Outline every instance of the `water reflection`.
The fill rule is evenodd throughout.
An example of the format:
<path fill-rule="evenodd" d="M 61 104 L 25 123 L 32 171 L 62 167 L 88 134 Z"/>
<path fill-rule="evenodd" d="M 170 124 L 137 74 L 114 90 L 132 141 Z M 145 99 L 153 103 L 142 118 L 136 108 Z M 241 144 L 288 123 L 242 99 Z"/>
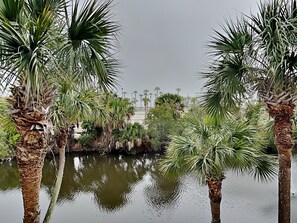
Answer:
<path fill-rule="evenodd" d="M 154 159 L 156 160 L 152 160 L 152 164 L 150 170 L 149 169 L 151 185 L 150 183 L 145 189 L 145 193 L 147 200 L 148 203 L 154 208 L 158 210 L 165 210 L 163 209 L 168 208 L 171 206 L 175 205 L 179 198 L 181 194 L 181 185 L 180 178 L 165 178 L 163 174 L 159 171 L 158 164 L 158 159 Z"/>
<path fill-rule="evenodd" d="M 18 171 L 16 167 L 16 162 L 14 161 L 4 161 L 4 162 L 0 164 L 0 190 L 3 191 L 15 189 L 20 187 L 19 184 L 19 175 Z"/>
<path fill-rule="evenodd" d="M 61 188 L 58 200 L 58 204 L 62 204 L 66 202 L 72 202 L 79 193 L 84 192 L 93 194 L 95 202 L 99 208 L 109 212 L 118 210 L 128 203 L 133 188 L 138 182 L 142 180 L 145 175 L 149 173 L 152 183 L 146 189 L 147 201 L 156 206 L 169 204 L 175 201 L 179 193 L 179 183 L 178 179 L 172 180 L 165 180 L 158 169 L 157 159 L 147 159 L 146 156 L 129 157 L 117 156 L 100 156 L 88 155 L 90 156 L 73 157 L 68 155 L 65 165 L 65 171 Z M 43 173 L 44 177 L 42 183 L 48 193 L 50 193 L 56 173 L 56 168 L 53 161 L 48 161 L 45 165 Z"/>
<path fill-rule="evenodd" d="M 207 194 L 207 188 L 199 186 L 194 178 L 189 176 L 168 180 L 160 173 L 158 165 L 159 157 L 153 156 L 100 156 L 96 154 L 84 156 L 67 156 L 64 175 L 57 206 L 54 212 L 52 222 L 113 222 L 113 223 L 126 221 L 131 223 L 138 222 L 148 223 L 155 222 L 163 223 L 192 222 L 210 222 L 209 205 Z M 234 222 L 234 220 L 243 218 L 242 222 L 260 222 L 265 223 L 277 221 L 277 182 L 272 182 L 265 184 L 259 184 L 249 177 L 229 173 L 223 185 L 224 195 L 222 207 L 222 217 L 225 222 Z M 15 161 L 0 163 L 0 196 L 1 222 L 21 222 L 22 216 L 21 195 L 18 180 L 18 174 Z M 47 159 L 44 166 L 42 183 L 41 200 L 42 216 L 45 211 L 49 202 L 50 196 L 57 172 L 57 166 L 53 159 Z M 296 189 L 297 183 L 296 179 L 297 171 L 297 159 L 295 155 L 292 166 L 292 190 Z M 292 197 L 292 210 L 296 209 L 297 199 Z M 297 221 L 297 215 L 293 211 L 292 216 L 293 222 Z M 13 217 L 9 214 L 12 210 L 17 210 Z"/>
<path fill-rule="evenodd" d="M 130 157 L 128 156 L 98 156 L 90 155 L 75 157 L 69 155 L 66 160 L 64 176 L 57 203 L 61 205 L 66 202 L 73 202 L 79 193 L 83 192 L 88 193 L 92 193 L 94 197 L 94 201 L 99 208 L 108 212 L 116 211 L 123 207 L 128 203 L 133 187 L 148 173 L 152 181 L 145 189 L 146 200 L 155 207 L 167 205 L 174 203 L 179 195 L 179 179 L 170 180 L 165 179 L 160 172 L 158 166 L 158 159 L 149 159 L 145 156 Z M 19 187 L 18 174 L 15 163 L 13 160 L 0 168 L 0 188 L 2 191 L 14 189 Z M 57 172 L 55 159 L 51 160 L 46 160 L 43 172 L 42 186 L 50 197 L 50 192 L 52 189 Z"/>

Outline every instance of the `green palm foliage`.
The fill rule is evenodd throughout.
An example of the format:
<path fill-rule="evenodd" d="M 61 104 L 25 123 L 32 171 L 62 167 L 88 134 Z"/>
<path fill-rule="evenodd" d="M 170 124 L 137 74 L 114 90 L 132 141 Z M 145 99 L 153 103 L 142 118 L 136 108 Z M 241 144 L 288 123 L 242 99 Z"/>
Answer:
<path fill-rule="evenodd" d="M 240 106 L 242 102 L 251 96 L 256 95 L 264 102 L 269 114 L 274 120 L 274 141 L 279 154 L 279 221 L 289 223 L 290 221 L 290 201 L 291 194 L 290 190 L 291 178 L 291 156 L 294 143 L 292 137 L 292 119 L 294 112 L 296 98 L 297 94 L 296 81 L 297 56 L 296 51 L 297 43 L 296 39 L 297 21 L 296 17 L 297 13 L 297 5 L 295 0 L 269 0 L 260 4 L 258 13 L 240 18 L 235 21 L 227 22 L 222 31 L 215 31 L 215 35 L 209 45 L 211 54 L 214 60 L 204 77 L 208 79 L 205 85 L 206 91 L 203 97 L 203 103 L 208 113 L 218 117 L 225 117 Z"/>
<path fill-rule="evenodd" d="M 79 7 L 79 1 L 62 1 L 28 0 L 20 1 L 2 0 L 0 10 L 1 24 L 0 22 L 1 64 L 2 74 L 0 78 L 4 88 L 8 86 L 21 76 L 26 80 L 28 96 L 36 94 L 42 87 L 42 83 L 54 75 L 60 76 L 67 74 L 80 81 L 78 83 L 90 83 L 99 84 L 103 87 L 109 87 L 115 84 L 115 80 L 116 62 L 113 58 L 111 51 L 116 43 L 115 39 L 119 26 L 113 22 L 110 12 L 111 0 L 100 5 L 91 0 L 84 3 L 82 7 Z"/>
<path fill-rule="evenodd" d="M 208 90 L 204 96 L 204 104 L 210 114 L 224 116 L 228 109 L 241 105 L 242 100 L 250 97 L 250 94 L 256 94 L 270 104 L 273 104 L 271 96 L 275 95 L 279 96 L 279 101 L 291 102 L 294 98 L 296 90 L 295 84 L 296 82 L 295 73 L 297 58 L 294 51 L 297 43 L 295 39 L 296 26 L 296 3 L 293 1 L 277 1 L 273 0 L 266 4 L 260 4 L 258 15 L 254 15 L 233 21 L 229 21 L 223 27 L 223 32 L 216 31 L 216 33 L 209 45 L 214 61 L 210 68 L 210 71 L 203 76 L 208 79 L 205 86 Z"/>
<path fill-rule="evenodd" d="M 205 183 L 209 177 L 220 177 L 225 171 L 230 169 L 242 172 L 248 171 L 248 173 L 253 173 L 253 177 L 258 177 L 263 181 L 272 179 L 275 168 L 273 168 L 275 163 L 271 157 L 264 154 L 261 150 L 261 146 L 259 146 L 259 142 L 255 142 L 254 137 L 257 130 L 245 121 L 239 119 L 227 120 L 219 124 L 208 117 L 201 117 L 201 114 L 193 113 L 186 116 L 183 121 L 184 132 L 180 135 L 173 135 L 166 154 L 166 158 L 163 163 L 162 168 L 164 172 L 173 173 L 177 174 L 184 171 L 187 172 L 189 171 L 197 174 L 200 183 Z M 268 173 L 258 168 L 260 163 L 264 161 L 268 157 L 267 163 L 271 168 Z"/>
<path fill-rule="evenodd" d="M 113 98 L 109 98 L 107 106 L 108 114 L 108 116 L 105 122 L 109 127 L 110 131 L 117 128 L 122 130 L 127 120 L 131 119 L 130 118 L 134 113 L 135 108 L 134 108 L 133 104 L 130 100 L 126 98 L 116 97 L 111 97 Z"/>
<path fill-rule="evenodd" d="M 137 146 L 141 146 L 145 140 L 146 136 L 146 132 L 144 128 L 141 124 L 137 123 L 128 123 L 122 130 L 114 133 L 115 141 L 119 142 L 118 143 L 119 148 L 117 148 L 118 150 L 121 146 L 123 148 L 127 148 L 129 152 L 132 149 Z"/>
<path fill-rule="evenodd" d="M 255 129 L 245 121 L 241 119 L 225 120 L 221 124 L 209 117 L 202 117 L 201 113 L 196 112 L 192 112 L 184 118 L 183 129 L 185 130 L 179 135 L 173 135 L 168 147 L 165 158 L 162 162 L 161 168 L 164 173 L 173 175 L 190 172 L 195 174 L 200 184 L 208 184 L 209 190 L 209 197 L 211 202 L 212 216 L 212 222 L 220 222 L 221 185 L 227 170 L 233 170 L 238 172 L 251 174 L 253 177 L 263 181 L 270 180 L 276 175 L 276 163 L 274 158 L 270 157 L 262 152 L 260 147 L 254 139 Z"/>
<path fill-rule="evenodd" d="M 51 118 L 53 123 L 57 130 L 62 127 L 67 128 L 72 124 L 75 124 L 81 121 L 94 119 L 95 120 L 108 115 L 104 109 L 101 100 L 100 95 L 95 88 L 80 88 L 71 80 L 67 79 L 59 82 L 62 82 L 56 84 L 57 95 L 57 99 L 53 105 Z"/>

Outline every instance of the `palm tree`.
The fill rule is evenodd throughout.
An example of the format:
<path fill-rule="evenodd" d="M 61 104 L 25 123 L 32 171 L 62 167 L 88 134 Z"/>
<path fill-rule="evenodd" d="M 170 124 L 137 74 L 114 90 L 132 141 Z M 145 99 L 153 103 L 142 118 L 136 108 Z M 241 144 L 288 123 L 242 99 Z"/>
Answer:
<path fill-rule="evenodd" d="M 138 91 L 137 93 L 136 89 L 134 92 L 133 90 L 134 98 L 136 99 Z"/>
<path fill-rule="evenodd" d="M 124 96 L 124 90 L 125 89 L 121 88 L 121 94 L 123 98 Z"/>
<path fill-rule="evenodd" d="M 147 113 L 147 111 L 148 105 L 150 101 L 150 99 L 146 97 L 143 98 L 143 99 L 145 110 L 145 117 Z"/>
<path fill-rule="evenodd" d="M 105 84 L 114 83 L 116 62 L 110 52 L 114 45 L 114 38 L 119 28 L 110 18 L 110 0 L 100 5 L 93 0 L 88 0 L 80 8 L 78 1 L 67 1 L 25 0 L 21 1 L 13 0 L 3 0 L 0 12 L 1 73 L 0 79 L 4 90 L 11 86 L 11 111 L 12 119 L 16 126 L 21 138 L 16 147 L 16 154 L 22 190 L 24 207 L 24 222 L 39 222 L 39 191 L 43 164 L 47 146 L 47 134 L 50 126 L 51 107 L 54 101 L 55 93 L 53 80 L 62 76 L 71 76 L 74 82 L 79 84 L 100 85 L 105 88 Z"/>
<path fill-rule="evenodd" d="M 103 110 L 101 105 L 99 103 L 99 95 L 95 89 L 83 89 L 81 88 L 77 89 L 75 85 L 76 84 L 66 77 L 59 81 L 62 83 L 56 83 L 56 89 L 58 92 L 58 100 L 56 100 L 53 106 L 53 110 L 51 118 L 53 123 L 57 130 L 55 138 L 59 153 L 59 163 L 58 172 L 51 200 L 45 217 L 44 222 L 49 222 L 58 198 L 59 193 L 61 186 L 65 163 L 65 150 L 67 142 L 69 130 L 73 124 L 79 121 L 83 121 L 89 119 L 91 117 L 95 117 L 107 115 Z"/>
<path fill-rule="evenodd" d="M 160 87 L 157 86 L 157 88 L 156 86 L 154 90 L 156 91 L 156 99 L 159 95 Z"/>
<path fill-rule="evenodd" d="M 143 94 L 139 94 L 140 100 L 140 108 L 142 106 L 142 102 Z"/>
<path fill-rule="evenodd" d="M 178 96 L 180 93 L 181 89 L 179 88 L 176 89 Z"/>
<path fill-rule="evenodd" d="M 148 97 L 149 93 L 149 90 L 147 89 L 143 91 L 143 96 L 144 96 L 143 100 L 145 109 L 145 116 L 147 112 L 147 108 L 150 101 Z"/>
<path fill-rule="evenodd" d="M 216 34 L 210 44 L 211 51 L 215 61 L 211 66 L 210 72 L 204 75 L 208 80 L 206 84 L 207 90 L 204 96 L 204 104 L 210 114 L 223 116 L 240 104 L 244 99 L 256 94 L 264 103 L 270 116 L 274 119 L 274 141 L 278 151 L 279 157 L 279 222 L 286 223 L 290 223 L 291 197 L 290 191 L 291 183 L 291 161 L 293 145 L 292 132 L 292 121 L 297 93 L 296 76 L 297 56 L 296 51 L 297 43 L 295 39 L 297 25 L 296 20 L 297 6 L 294 0 L 269 1 L 261 3 L 258 14 L 245 17 L 234 22 L 230 22 L 223 28 L 223 32 L 216 31 Z"/>
<path fill-rule="evenodd" d="M 134 92 L 133 90 L 134 98 L 135 106 L 136 108 L 137 97 L 137 93 L 139 93 L 135 90 Z"/>
<path fill-rule="evenodd" d="M 221 223 L 220 212 L 220 205 L 222 197 L 222 183 L 225 178 L 225 171 L 229 169 L 241 172 L 247 171 L 262 180 L 267 180 L 276 175 L 275 164 L 272 158 L 267 156 L 259 150 L 253 140 L 255 129 L 251 127 L 248 123 L 241 120 L 230 120 L 219 123 L 208 117 L 201 118 L 203 114 L 192 112 L 184 120 L 184 130 L 182 135 L 174 135 L 166 153 L 166 157 L 162 162 L 162 170 L 168 174 L 178 174 L 186 172 L 192 172 L 196 174 L 199 180 L 199 183 L 208 185 L 212 217 L 212 223 Z"/>
<path fill-rule="evenodd" d="M 152 107 L 152 97 L 153 93 L 149 93 L 150 107 Z"/>
<path fill-rule="evenodd" d="M 147 90 L 146 88 L 143 92 L 143 94 L 146 98 L 148 96 L 149 92 L 148 88 Z"/>

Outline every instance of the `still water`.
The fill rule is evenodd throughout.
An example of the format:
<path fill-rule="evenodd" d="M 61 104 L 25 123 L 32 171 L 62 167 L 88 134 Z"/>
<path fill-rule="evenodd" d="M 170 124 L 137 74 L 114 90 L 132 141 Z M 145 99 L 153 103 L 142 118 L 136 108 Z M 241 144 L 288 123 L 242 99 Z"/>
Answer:
<path fill-rule="evenodd" d="M 207 190 L 206 186 L 198 186 L 194 176 L 187 175 L 171 180 L 165 179 L 159 171 L 158 164 L 160 156 L 156 155 L 130 156 L 102 156 L 94 155 L 77 156 L 71 155 L 67 156 L 63 181 L 57 205 L 54 211 L 51 222 L 56 223 L 104 223 L 120 223 L 124 222 L 135 223 L 192 223 L 196 222 L 207 223 L 211 221 L 211 217 Z M 227 177 L 223 183 L 223 198 L 221 208 L 222 223 L 277 223 L 277 182 L 260 183 L 255 181 L 250 176 L 238 176 L 233 173 L 227 173 Z M 23 212 L 21 194 L 18 182 L 18 174 L 15 162 L 0 163 L 0 223 L 17 223 L 22 221 Z M 43 178 L 41 192 L 41 220 L 44 216 L 50 199 L 50 192 L 53 186 L 56 172 L 55 160 L 46 160 L 43 172 Z M 294 156 L 292 186 L 293 191 L 297 191 L 297 156 Z M 297 197 L 292 197 L 292 222 L 297 223 Z"/>

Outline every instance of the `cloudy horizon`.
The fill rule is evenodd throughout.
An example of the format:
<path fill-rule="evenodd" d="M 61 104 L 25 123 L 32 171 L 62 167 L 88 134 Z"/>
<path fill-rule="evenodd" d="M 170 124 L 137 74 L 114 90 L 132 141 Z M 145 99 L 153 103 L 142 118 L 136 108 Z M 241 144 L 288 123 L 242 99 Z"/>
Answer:
<path fill-rule="evenodd" d="M 181 95 L 188 96 L 186 95 L 194 96 L 198 93 L 200 93 L 203 82 L 198 76 L 200 72 L 205 70 L 209 64 L 207 60 L 207 44 L 212 34 L 214 29 L 218 29 L 220 24 L 223 24 L 225 19 L 234 18 L 241 13 L 248 13 L 256 11 L 257 7 L 258 1 L 248 0 L 236 1 L 238 0 L 223 0 L 219 1 L 215 0 L 204 1 L 190 0 L 152 0 L 148 1 L 144 0 L 115 0 L 113 10 L 116 19 L 122 27 L 119 42 L 120 47 L 118 57 L 122 63 L 122 68 L 119 74 L 120 78 L 119 82 L 118 93 L 120 96 L 122 89 L 126 92 L 129 98 L 132 91 L 142 92 L 146 89 L 153 91 L 156 86 L 160 87 L 162 92 L 176 92 L 177 87 L 181 89 Z"/>

